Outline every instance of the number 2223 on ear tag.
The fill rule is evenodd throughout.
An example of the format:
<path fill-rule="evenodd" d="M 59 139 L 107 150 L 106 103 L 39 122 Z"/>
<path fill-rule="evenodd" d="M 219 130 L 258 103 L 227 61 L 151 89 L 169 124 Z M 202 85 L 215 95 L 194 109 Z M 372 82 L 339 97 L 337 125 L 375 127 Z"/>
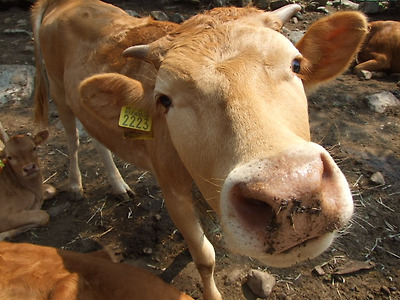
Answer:
<path fill-rule="evenodd" d="M 137 110 L 129 106 L 122 106 L 121 111 L 119 119 L 119 126 L 137 130 L 144 131 L 148 132 L 151 131 L 152 125 L 152 120 L 150 116 L 145 112 Z"/>

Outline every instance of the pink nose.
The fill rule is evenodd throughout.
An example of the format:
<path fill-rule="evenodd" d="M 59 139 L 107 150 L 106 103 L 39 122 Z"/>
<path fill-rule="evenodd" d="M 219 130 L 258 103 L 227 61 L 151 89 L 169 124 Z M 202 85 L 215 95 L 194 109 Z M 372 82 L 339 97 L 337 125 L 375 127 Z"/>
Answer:
<path fill-rule="evenodd" d="M 353 210 L 351 195 L 346 180 L 328 153 L 319 146 L 292 150 L 270 159 L 264 159 L 243 165 L 233 170 L 228 178 L 229 186 L 227 197 L 232 207 L 231 211 L 242 226 L 262 239 L 265 246 L 264 252 L 271 254 L 284 252 L 295 246 L 319 236 L 340 229 L 349 219 Z"/>

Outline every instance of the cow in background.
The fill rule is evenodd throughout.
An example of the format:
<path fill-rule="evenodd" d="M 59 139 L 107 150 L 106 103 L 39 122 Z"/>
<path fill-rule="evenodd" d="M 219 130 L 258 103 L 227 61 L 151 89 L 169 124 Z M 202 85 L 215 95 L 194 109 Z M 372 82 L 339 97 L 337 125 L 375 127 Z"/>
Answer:
<path fill-rule="evenodd" d="M 50 247 L 46 247 L 25 243 L 16 243 L 0 242 L 0 299 L 37 300 L 55 299 L 60 300 L 151 300 L 159 299 L 172 300 L 188 300 L 193 299 L 149 272 L 131 265 L 113 262 L 107 252 L 101 251 L 85 254 Z"/>
<path fill-rule="evenodd" d="M 67 143 L 69 160 L 69 190 L 73 199 L 80 199 L 83 195 L 82 180 L 78 162 L 79 134 L 76 124 L 76 116 L 82 122 L 83 115 L 79 113 L 79 108 L 75 104 L 79 97 L 78 90 L 78 83 L 85 78 L 101 71 L 118 72 L 132 75 L 147 76 L 146 71 L 141 69 L 139 63 L 127 63 L 122 56 L 123 50 L 132 45 L 132 41 L 139 43 L 147 43 L 163 36 L 179 25 L 171 22 L 159 22 L 149 18 L 134 18 L 118 7 L 96 0 L 47 0 L 37 2 L 32 11 L 32 24 L 34 32 L 37 70 L 35 95 L 36 103 L 39 107 L 36 111 L 36 119 L 42 122 L 47 119 L 47 96 L 49 92 L 57 106 L 59 116 L 64 128 Z M 105 167 L 106 173 L 114 193 L 125 200 L 129 200 L 134 193 L 123 179 L 114 163 L 112 155 L 108 150 L 91 135 L 93 143 Z M 68 34 L 70 30 L 82 36 L 89 43 L 84 47 L 69 48 L 79 40 L 78 36 Z M 63 36 L 54 41 L 51 37 L 44 41 L 46 34 L 55 30 L 57 26 Z M 100 45 L 105 48 L 103 52 L 92 57 L 91 52 Z M 49 50 L 55 52 L 54 56 L 48 54 Z M 47 43 L 51 44 L 52 50 L 47 47 Z M 60 61 L 59 58 L 65 58 L 67 61 Z M 69 60 L 70 56 L 78 59 Z M 37 101 L 44 98 L 46 101 Z"/>
<path fill-rule="evenodd" d="M 400 73 L 400 21 L 375 21 L 369 23 L 369 31 L 364 44 L 357 57 L 357 64 L 354 69 L 355 73 L 359 73 L 361 70 L 365 70 L 373 72 Z"/>
<path fill-rule="evenodd" d="M 155 175 L 162 190 L 168 211 L 177 228 L 183 235 L 202 279 L 205 299 L 222 299 L 214 281 L 215 252 L 200 226 L 193 203 L 192 190 L 194 181 L 207 202 L 219 215 L 227 245 L 231 251 L 255 258 L 267 265 L 285 267 L 317 256 L 330 246 L 339 229 L 345 225 L 353 213 L 352 196 L 346 179 L 327 151 L 311 141 L 308 117 L 306 92 L 342 73 L 354 58 L 367 32 L 367 19 L 359 12 L 336 13 L 315 23 L 295 47 L 279 32 L 285 22 L 302 8 L 297 4 L 286 6 L 274 12 L 265 12 L 252 7 L 215 9 L 193 17 L 179 26 L 147 19 L 132 18 L 120 9 L 96 0 L 39 0 L 34 7 L 32 17 L 36 51 L 37 75 L 36 111 L 40 120 L 47 119 L 47 113 L 42 109 L 48 101 L 44 83 L 47 75 L 52 97 L 57 106 L 71 145 L 70 158 L 78 171 L 76 151 L 77 142 L 75 118 L 79 119 L 90 134 L 123 160 L 150 171 Z M 76 176 L 69 176 L 79 193 L 80 182 Z"/>
<path fill-rule="evenodd" d="M 41 209 L 44 199 L 48 199 L 55 195 L 55 190 L 53 186 L 47 184 L 43 185 L 43 178 L 39 163 L 37 151 L 37 146 L 44 142 L 48 137 L 48 131 L 41 131 L 33 137 L 18 135 L 8 138 L 4 129 L 0 129 L 5 147 L 0 154 L 0 240 L 13 237 L 27 229 L 47 224 L 49 220 L 49 214 Z"/>

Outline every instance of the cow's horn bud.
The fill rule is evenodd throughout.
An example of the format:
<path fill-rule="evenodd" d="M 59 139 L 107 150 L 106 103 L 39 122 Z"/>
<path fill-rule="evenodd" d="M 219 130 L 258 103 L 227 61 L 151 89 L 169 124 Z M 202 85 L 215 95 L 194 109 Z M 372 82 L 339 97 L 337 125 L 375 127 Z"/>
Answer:
<path fill-rule="evenodd" d="M 126 57 L 131 57 L 139 59 L 147 59 L 148 57 L 149 49 L 149 45 L 140 45 L 136 46 L 133 46 L 128 48 L 123 52 L 123 56 Z"/>
<path fill-rule="evenodd" d="M 278 9 L 273 11 L 272 13 L 278 17 L 282 22 L 282 24 L 284 24 L 289 21 L 291 17 L 295 15 L 297 12 L 301 11 L 301 6 L 298 4 L 291 4 L 282 7 Z"/>

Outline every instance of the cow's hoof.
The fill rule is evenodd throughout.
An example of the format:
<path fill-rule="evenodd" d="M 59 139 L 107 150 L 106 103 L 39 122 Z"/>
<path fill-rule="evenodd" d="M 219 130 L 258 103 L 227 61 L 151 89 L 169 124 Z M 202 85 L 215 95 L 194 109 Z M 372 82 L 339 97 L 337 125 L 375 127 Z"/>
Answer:
<path fill-rule="evenodd" d="M 55 197 L 55 196 L 57 192 L 54 186 L 53 186 L 49 184 L 44 184 L 43 187 L 43 199 L 45 200 L 49 200 Z"/>
<path fill-rule="evenodd" d="M 70 196 L 69 194 L 69 199 L 72 201 L 78 201 L 82 199 L 83 197 L 83 191 L 74 191 L 70 190 L 69 192 Z"/>
<path fill-rule="evenodd" d="M 121 193 L 115 196 L 119 197 L 117 198 L 124 202 L 126 201 L 130 201 L 134 199 L 136 197 L 136 193 L 130 189 L 128 190 L 124 193 Z"/>

